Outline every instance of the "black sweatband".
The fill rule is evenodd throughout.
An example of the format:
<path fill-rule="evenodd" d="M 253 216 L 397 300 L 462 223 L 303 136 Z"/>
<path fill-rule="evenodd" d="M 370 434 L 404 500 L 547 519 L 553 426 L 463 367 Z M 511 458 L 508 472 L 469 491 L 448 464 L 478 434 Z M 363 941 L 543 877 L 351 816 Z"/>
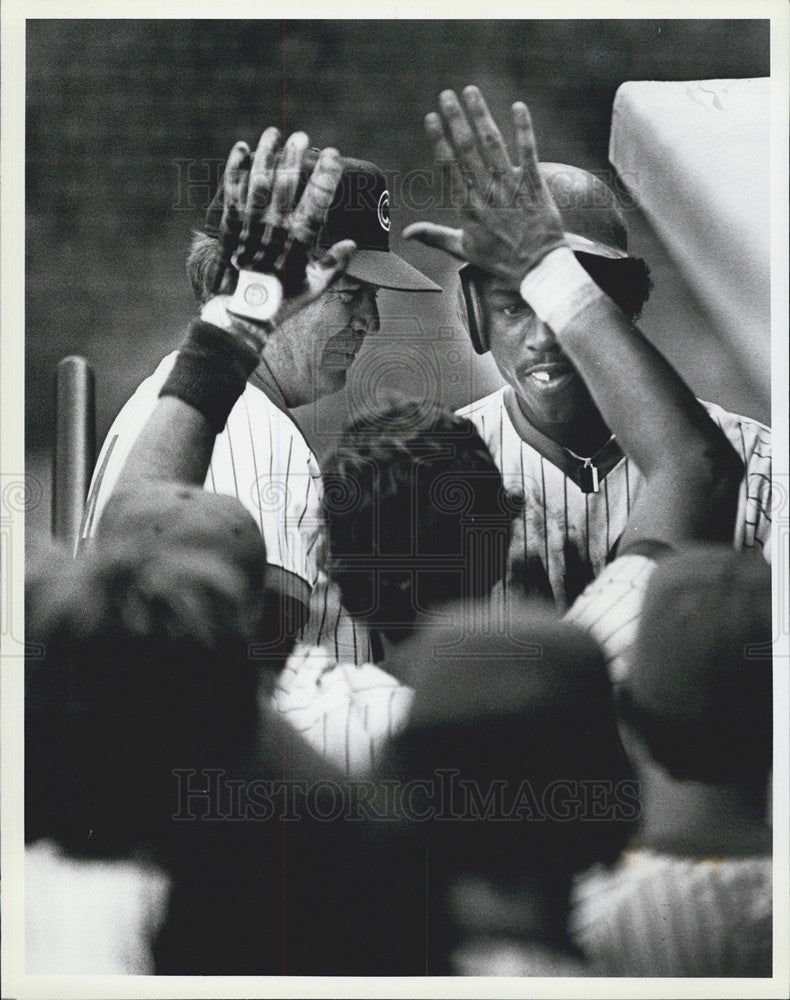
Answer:
<path fill-rule="evenodd" d="M 244 391 L 247 380 L 259 363 L 259 354 L 249 345 L 222 328 L 196 318 L 191 322 L 189 333 L 180 348 L 174 365 L 159 393 L 159 397 L 174 396 L 198 410 L 209 422 L 217 434 L 222 432 L 233 407 Z"/>

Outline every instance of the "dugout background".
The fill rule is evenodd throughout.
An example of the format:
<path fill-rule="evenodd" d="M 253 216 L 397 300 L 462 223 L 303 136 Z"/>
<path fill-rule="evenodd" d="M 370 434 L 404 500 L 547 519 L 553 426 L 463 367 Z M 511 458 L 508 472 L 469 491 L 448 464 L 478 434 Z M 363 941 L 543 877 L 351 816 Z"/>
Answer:
<path fill-rule="evenodd" d="M 27 23 L 26 318 L 26 445 L 28 472 L 41 480 L 41 502 L 26 512 L 31 546 L 49 530 L 54 365 L 66 353 L 84 353 L 98 371 L 98 442 L 124 401 L 167 351 L 176 346 L 195 308 L 183 263 L 192 228 L 199 225 L 209 188 L 235 139 L 243 138 L 254 146 L 263 127 L 274 122 L 286 133 L 304 127 L 315 145 L 336 144 L 343 153 L 375 160 L 390 178 L 393 247 L 447 288 L 454 268 L 445 256 L 400 240 L 400 229 L 420 217 L 449 222 L 435 208 L 424 208 L 424 188 L 409 186 L 409 171 L 431 168 L 421 120 L 442 87 L 478 83 L 504 127 L 512 100 L 524 98 L 533 112 L 541 157 L 605 171 L 612 101 L 618 84 L 630 79 L 676 80 L 769 76 L 768 21 L 178 21 L 40 20 Z M 382 332 L 367 341 L 348 380 L 347 392 L 299 412 L 303 428 L 320 453 L 346 417 L 387 390 L 399 388 L 457 407 L 501 384 L 491 360 L 474 356 L 456 317 L 454 295 L 412 295 L 381 293 Z M 714 330 L 641 216 L 630 208 L 632 247 L 650 263 L 656 287 L 643 319 L 643 328 L 666 351 L 699 395 L 769 423 L 768 400 L 748 385 L 723 353 Z"/>

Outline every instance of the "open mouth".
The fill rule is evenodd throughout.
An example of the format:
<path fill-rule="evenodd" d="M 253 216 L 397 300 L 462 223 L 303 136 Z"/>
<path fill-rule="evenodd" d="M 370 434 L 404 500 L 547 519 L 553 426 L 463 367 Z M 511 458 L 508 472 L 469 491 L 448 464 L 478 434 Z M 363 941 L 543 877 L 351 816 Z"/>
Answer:
<path fill-rule="evenodd" d="M 542 364 L 540 365 L 525 366 L 518 370 L 519 380 L 534 386 L 542 390 L 554 390 L 566 386 L 576 374 L 574 369 L 565 364 Z"/>

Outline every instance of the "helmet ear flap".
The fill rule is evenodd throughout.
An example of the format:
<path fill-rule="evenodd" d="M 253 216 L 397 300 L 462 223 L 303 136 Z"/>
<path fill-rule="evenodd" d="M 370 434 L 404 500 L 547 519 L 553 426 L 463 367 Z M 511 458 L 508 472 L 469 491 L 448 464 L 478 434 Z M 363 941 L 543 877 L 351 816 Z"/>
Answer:
<path fill-rule="evenodd" d="M 489 347 L 485 333 L 485 326 L 480 298 L 476 281 L 480 276 L 480 271 L 472 265 L 468 264 L 460 269 L 459 275 L 471 341 L 477 354 L 482 355 L 488 352 Z"/>

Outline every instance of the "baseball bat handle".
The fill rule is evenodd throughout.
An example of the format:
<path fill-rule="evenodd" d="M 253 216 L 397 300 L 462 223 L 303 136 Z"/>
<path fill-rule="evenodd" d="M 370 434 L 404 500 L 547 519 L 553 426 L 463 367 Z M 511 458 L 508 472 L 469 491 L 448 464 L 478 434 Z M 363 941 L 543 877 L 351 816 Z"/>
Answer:
<path fill-rule="evenodd" d="M 79 356 L 69 356 L 58 362 L 56 376 L 55 443 L 53 477 L 52 533 L 55 540 L 63 543 L 73 551 L 78 540 L 82 516 L 95 458 L 95 374 L 86 359 Z"/>

